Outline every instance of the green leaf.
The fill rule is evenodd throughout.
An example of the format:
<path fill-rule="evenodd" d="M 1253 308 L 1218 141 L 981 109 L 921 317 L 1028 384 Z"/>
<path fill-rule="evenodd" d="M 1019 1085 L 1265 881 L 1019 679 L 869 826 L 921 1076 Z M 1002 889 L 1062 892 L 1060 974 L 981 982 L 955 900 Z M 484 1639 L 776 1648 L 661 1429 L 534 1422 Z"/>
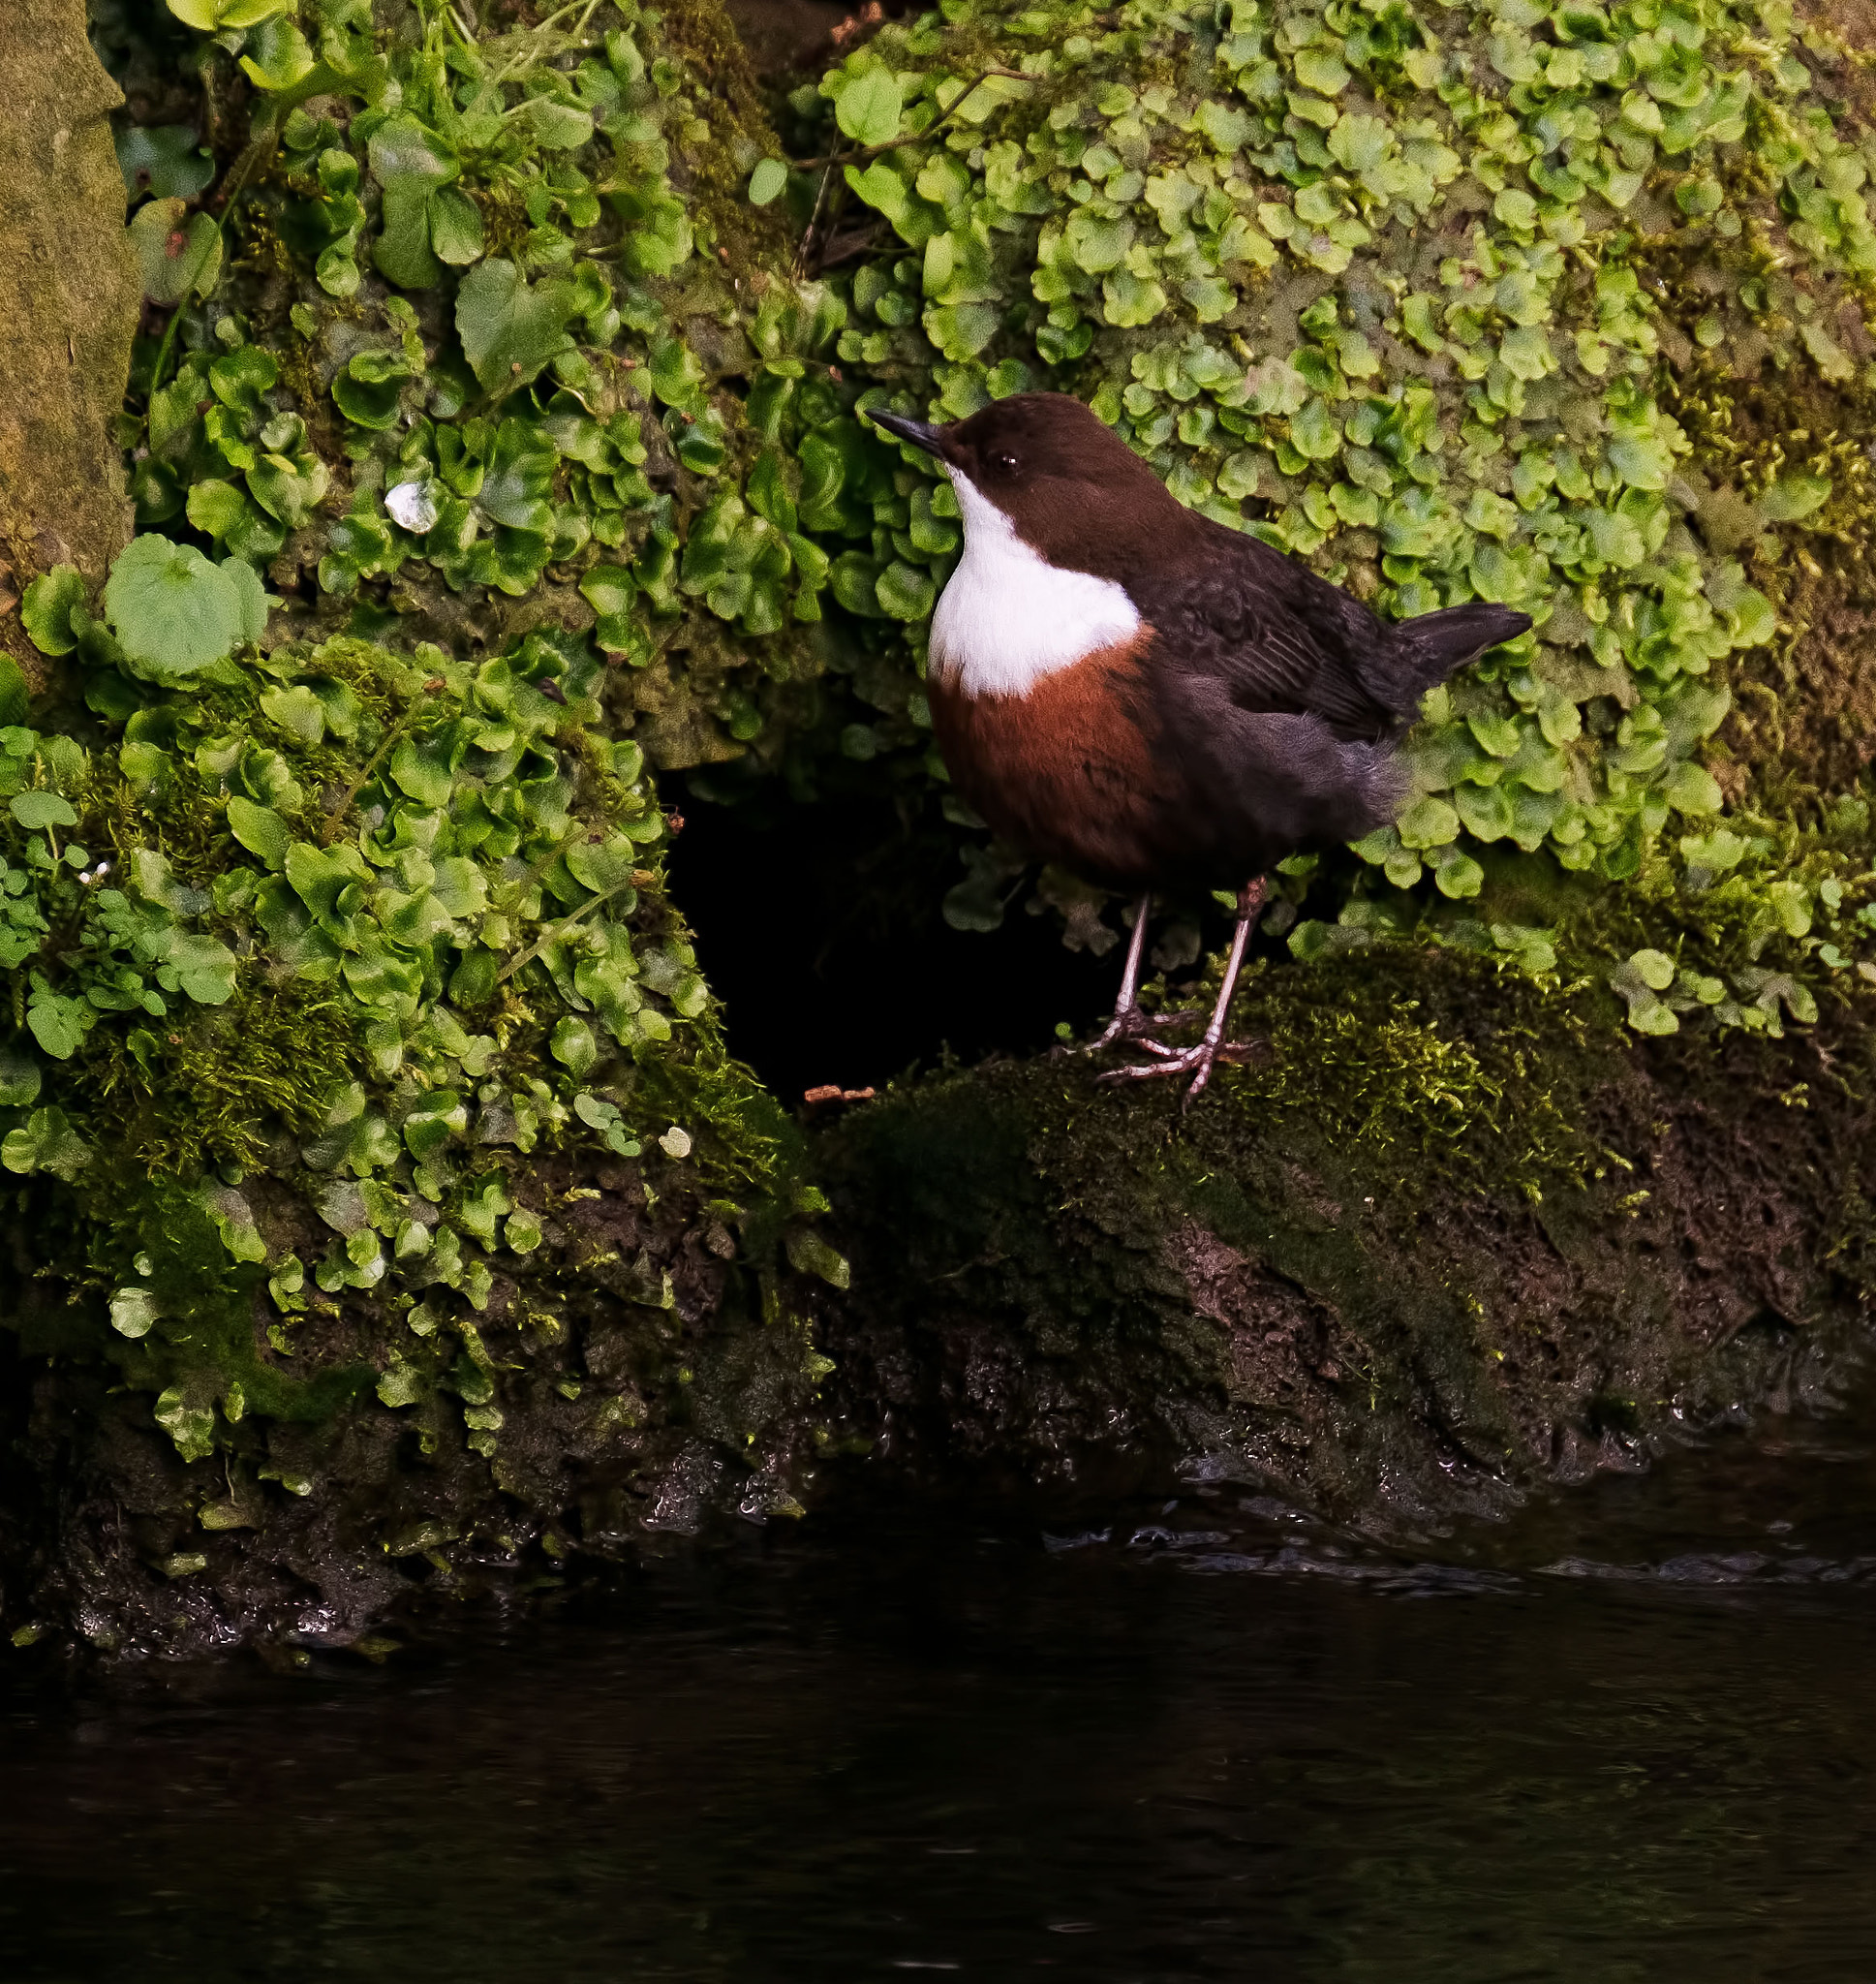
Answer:
<path fill-rule="evenodd" d="M 1794 473 L 1778 479 L 1760 499 L 1759 510 L 1768 520 L 1774 523 L 1798 521 L 1815 512 L 1830 497 L 1832 485 L 1830 480 L 1804 474 Z"/>
<path fill-rule="evenodd" d="M 77 643 L 71 625 L 73 611 L 86 604 L 86 585 L 76 567 L 62 563 L 27 585 L 21 606 L 21 617 L 30 637 L 41 652 L 54 656 L 72 652 Z"/>
<path fill-rule="evenodd" d="M 182 1385 L 171 1385 L 159 1395 L 153 1408 L 153 1416 L 170 1435 L 180 1456 L 186 1463 L 205 1459 L 214 1451 L 215 1413 L 212 1406 L 194 1403 Z"/>
<path fill-rule="evenodd" d="M 456 325 L 466 357 L 483 389 L 490 392 L 531 381 L 567 343 L 566 328 L 575 313 L 578 298 L 571 283 L 552 280 L 530 287 L 514 264 L 499 258 L 479 263 L 463 280 L 456 304 Z"/>
<path fill-rule="evenodd" d="M 147 1335 L 160 1315 L 153 1291 L 145 1287 L 128 1286 L 115 1291 L 108 1302 L 111 1326 L 121 1335 L 132 1340 L 138 1340 Z"/>
<path fill-rule="evenodd" d="M 96 1019 L 95 1011 L 87 1003 L 41 993 L 33 999 L 27 1013 L 28 1027 L 42 1049 L 54 1060 L 69 1060 L 82 1043 L 90 1022 Z"/>
<path fill-rule="evenodd" d="M 288 10 L 292 0 L 169 0 L 169 11 L 186 24 L 206 33 L 251 27 Z"/>
<path fill-rule="evenodd" d="M 368 157 L 372 173 L 386 191 L 426 193 L 454 179 L 459 171 L 458 160 L 450 145 L 407 111 L 398 111 L 377 126 L 368 142 Z"/>
<path fill-rule="evenodd" d="M 1292 444 L 1307 460 L 1327 460 L 1338 454 L 1341 445 L 1340 431 L 1327 405 L 1318 397 L 1312 398 L 1288 423 Z"/>
<path fill-rule="evenodd" d="M 433 1089 L 422 1097 L 405 1119 L 403 1126 L 404 1140 L 412 1155 L 421 1161 L 434 1155 L 451 1140 L 465 1136 L 469 1127 L 469 1110 L 461 1096 L 449 1089 Z"/>
<path fill-rule="evenodd" d="M 552 1054 L 579 1080 L 596 1065 L 599 1057 L 598 1048 L 591 1029 L 584 1020 L 569 1015 L 561 1020 L 556 1027 L 550 1044 Z"/>
<path fill-rule="evenodd" d="M 1653 991 L 1658 992 L 1665 990 L 1674 982 L 1675 967 L 1673 959 L 1657 949 L 1645 948 L 1632 954 L 1628 962 L 1644 984 Z"/>
<path fill-rule="evenodd" d="M 600 565 L 591 568 L 580 579 L 579 590 L 598 615 L 594 637 L 606 652 L 627 652 L 632 645 L 634 630 L 630 616 L 638 589 L 630 571 L 619 566 Z"/>
<path fill-rule="evenodd" d="M 1608 460 L 1625 483 L 1632 487 L 1647 490 L 1663 490 L 1673 468 L 1673 454 L 1666 443 L 1649 436 L 1630 436 L 1615 439 L 1608 448 Z"/>
<path fill-rule="evenodd" d="M 1402 846 L 1416 850 L 1445 847 L 1456 839 L 1461 825 L 1458 814 L 1449 802 L 1430 793 L 1420 799 L 1402 815 L 1398 824 Z"/>
<path fill-rule="evenodd" d="M 753 172 L 749 183 L 748 196 L 752 204 L 760 207 L 771 203 L 784 190 L 787 179 L 787 167 L 778 159 L 766 158 L 759 162 Z"/>
<path fill-rule="evenodd" d="M 798 1272 L 815 1275 L 839 1289 L 847 1288 L 851 1279 L 849 1263 L 821 1235 L 810 1229 L 795 1228 L 786 1233 L 784 1244 L 789 1263 Z"/>
<path fill-rule="evenodd" d="M 902 88 L 894 73 L 882 67 L 875 67 L 850 80 L 841 91 L 836 104 L 836 120 L 842 132 L 860 145 L 869 147 L 888 143 L 898 135 L 904 104 Z"/>
<path fill-rule="evenodd" d="M 128 231 L 141 269 L 145 293 L 152 301 L 164 306 L 178 303 L 191 294 L 206 296 L 219 272 L 223 249 L 221 232 L 205 212 L 188 216 L 185 202 L 179 198 L 150 201 L 133 218 Z"/>
<path fill-rule="evenodd" d="M 344 369 L 334 376 L 331 390 L 333 399 L 347 418 L 373 431 L 388 431 L 400 418 L 402 386 L 412 375 L 408 360 L 398 352 L 369 351 L 355 354 Z"/>
<path fill-rule="evenodd" d="M 1678 843 L 1681 854 L 1690 866 L 1704 868 L 1714 874 L 1724 873 L 1738 865 L 1749 852 L 1747 841 L 1722 825 L 1705 836 L 1683 836 Z"/>
<path fill-rule="evenodd" d="M 288 688 L 276 688 L 263 693 L 260 698 L 260 707 L 267 718 L 302 744 L 313 747 L 322 741 L 326 720 L 324 703 L 308 684 L 300 683 Z"/>
<path fill-rule="evenodd" d="M 248 646 L 258 644 L 265 633 L 269 607 L 281 604 L 277 597 L 267 594 L 258 574 L 243 558 L 224 559 L 218 569 L 233 589 L 240 617 L 237 641 Z"/>
<path fill-rule="evenodd" d="M 190 524 L 212 539 L 223 540 L 239 524 L 246 511 L 246 499 L 240 488 L 224 480 L 208 478 L 191 485 L 185 511 Z"/>
<path fill-rule="evenodd" d="M 1719 812 L 1724 802 L 1722 790 L 1713 775 L 1705 767 L 1690 761 L 1684 761 L 1675 766 L 1663 784 L 1662 790 L 1670 805 L 1684 815 L 1707 815 Z"/>
<path fill-rule="evenodd" d="M 337 912 L 338 897 L 349 885 L 360 880 L 361 863 L 354 848 L 329 853 L 305 841 L 292 844 L 283 862 L 288 882 L 314 916 L 330 917 Z"/>
<path fill-rule="evenodd" d="M 373 248 L 373 259 L 381 273 L 400 288 L 416 292 L 434 288 L 442 278 L 443 264 L 431 246 L 431 193 L 426 187 L 406 185 L 384 190 L 382 210 L 383 227 Z"/>
<path fill-rule="evenodd" d="M 1483 869 L 1477 861 L 1466 855 L 1458 855 L 1440 864 L 1435 875 L 1435 884 L 1442 894 L 1452 899 L 1465 899 L 1477 896 L 1481 892 L 1484 879 Z"/>
<path fill-rule="evenodd" d="M 318 455 L 307 450 L 295 454 L 266 453 L 247 474 L 248 490 L 262 511 L 290 529 L 299 529 L 325 495 L 330 474 Z M 192 489 L 192 522 L 194 493 Z"/>
<path fill-rule="evenodd" d="M 1327 96 L 1336 96 L 1345 87 L 1349 79 L 1349 71 L 1339 56 L 1331 50 L 1311 46 L 1300 50 L 1295 57 L 1294 72 L 1299 82 Z"/>
<path fill-rule="evenodd" d="M 269 867 L 279 869 L 284 863 L 293 838 L 284 820 L 276 811 L 237 795 L 230 798 L 227 805 L 227 817 L 231 832 L 239 844 L 263 859 Z"/>
<path fill-rule="evenodd" d="M 1102 285 L 1103 307 L 1109 324 L 1118 327 L 1136 327 L 1151 323 L 1166 309 L 1169 301 L 1164 288 L 1156 281 L 1137 277 L 1124 267 L 1106 277 Z M 992 333 L 1000 320 L 1000 315 L 991 305 L 966 307 L 988 315 Z"/>
<path fill-rule="evenodd" d="M 0 1106 L 28 1107 L 39 1098 L 42 1082 L 42 1071 L 35 1059 L 17 1045 L 0 1046 Z"/>
<path fill-rule="evenodd" d="M 694 353 L 679 338 L 666 336 L 654 345 L 649 356 L 649 380 L 654 393 L 661 403 L 680 412 L 698 412 L 702 408 L 705 374 Z"/>
<path fill-rule="evenodd" d="M 391 760 L 390 776 L 402 790 L 420 804 L 433 809 L 446 807 L 453 788 L 453 778 L 445 753 L 429 740 L 421 742 L 407 736 L 398 745 Z"/>
<path fill-rule="evenodd" d="M 929 616 L 936 602 L 936 588 L 931 573 L 896 559 L 877 579 L 876 592 L 879 604 L 890 617 L 907 622 L 921 621 Z"/>
<path fill-rule="evenodd" d="M 473 200 L 456 186 L 445 186 L 429 196 L 428 216 L 431 247 L 439 260 L 453 266 L 468 266 L 480 259 L 484 252 L 484 232 L 481 212 Z"/>
<path fill-rule="evenodd" d="M 173 938 L 166 964 L 176 971 L 179 989 L 196 1004 L 214 1006 L 223 1005 L 231 997 L 238 964 L 233 952 L 214 938 L 184 933 Z"/>
<path fill-rule="evenodd" d="M 1083 207 L 1072 214 L 1063 231 L 1062 245 L 1080 268 L 1089 273 L 1103 273 L 1118 267 L 1125 257 L 1134 237 L 1133 224 L 1124 218 L 1107 219 Z"/>
<path fill-rule="evenodd" d="M 136 537 L 114 564 L 104 594 L 107 614 L 128 658 L 161 678 L 187 675 L 207 666 L 230 653 L 247 636 L 250 604 L 225 567 L 217 567 L 194 547 L 175 544 L 158 533 Z"/>
<path fill-rule="evenodd" d="M 241 69 L 257 86 L 271 93 L 288 90 L 303 80 L 314 69 L 316 58 L 297 23 L 275 16 L 264 21 L 250 34 L 240 59 Z"/>
<path fill-rule="evenodd" d="M 10 800 L 10 810 L 14 819 L 29 831 L 41 831 L 48 827 L 77 825 L 77 817 L 70 802 L 56 792 L 34 790 L 17 793 Z"/>
<path fill-rule="evenodd" d="M 12 1131 L 0 1146 L 0 1162 L 9 1170 L 20 1175 L 43 1170 L 69 1180 L 91 1159 L 91 1149 L 77 1132 L 62 1110 L 54 1106 L 34 1111 L 27 1124 Z"/>
<path fill-rule="evenodd" d="M 593 117 L 588 111 L 546 96 L 534 98 L 526 107 L 524 116 L 537 140 L 544 149 L 574 150 L 591 141 L 594 131 Z"/>
<path fill-rule="evenodd" d="M 203 190 L 214 177 L 213 160 L 199 146 L 197 130 L 188 126 L 141 126 L 132 124 L 119 130 L 114 140 L 128 198 L 134 199 L 146 192 L 155 198 L 193 198 Z"/>

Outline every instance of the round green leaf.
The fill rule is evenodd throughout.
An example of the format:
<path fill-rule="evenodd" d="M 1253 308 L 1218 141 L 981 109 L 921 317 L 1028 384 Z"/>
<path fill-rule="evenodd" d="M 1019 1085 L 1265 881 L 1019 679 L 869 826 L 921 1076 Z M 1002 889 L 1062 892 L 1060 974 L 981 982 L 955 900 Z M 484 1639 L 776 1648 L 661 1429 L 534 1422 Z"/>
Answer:
<path fill-rule="evenodd" d="M 165 677 L 190 674 L 225 657 L 244 636 L 248 623 L 247 603 L 233 578 L 192 546 L 182 546 L 154 532 L 136 538 L 114 564 L 104 594 L 108 616 L 129 659 Z"/>
<path fill-rule="evenodd" d="M 116 149 L 129 199 L 145 192 L 157 198 L 191 198 L 200 193 L 214 177 L 213 160 L 198 146 L 198 131 L 186 125 L 153 127 L 131 125 L 117 132 Z"/>
<path fill-rule="evenodd" d="M 10 800 L 10 810 L 15 820 L 29 831 L 39 831 L 53 826 L 69 826 L 77 824 L 77 815 L 70 802 L 56 792 L 35 790 L 17 793 Z"/>
<path fill-rule="evenodd" d="M 30 1106 L 40 1095 L 42 1080 L 41 1068 L 31 1055 L 16 1045 L 0 1048 L 0 1106 L 20 1107 Z"/>
<path fill-rule="evenodd" d="M 209 478 L 191 485 L 187 501 L 187 517 L 192 526 L 218 541 L 227 538 L 239 522 L 247 506 L 242 490 L 227 480 Z"/>
<path fill-rule="evenodd" d="M 293 840 L 285 822 L 277 812 L 237 795 L 228 800 L 227 815 L 230 830 L 240 845 L 259 855 L 272 868 L 280 868 Z"/>
<path fill-rule="evenodd" d="M 121 1335 L 134 1340 L 147 1336 L 159 1314 L 153 1292 L 147 1288 L 129 1286 L 116 1291 L 110 1298 L 109 1311 L 112 1327 Z"/>
<path fill-rule="evenodd" d="M 863 146 L 887 144 L 897 136 L 903 108 L 903 90 L 894 73 L 882 67 L 869 70 L 846 84 L 838 98 L 835 116 L 843 133 Z"/>
<path fill-rule="evenodd" d="M 1794 473 L 1778 479 L 1761 499 L 1759 508 L 1768 520 L 1775 523 L 1797 521 L 1813 513 L 1829 499 L 1832 486 L 1830 480 L 1800 473 Z"/>
<path fill-rule="evenodd" d="M 484 251 L 484 232 L 480 211 L 472 199 L 455 186 L 444 186 L 430 196 L 428 205 L 430 244 L 437 258 L 453 266 L 468 266 L 480 259 Z"/>
<path fill-rule="evenodd" d="M 456 324 L 464 354 L 485 392 L 532 380 L 566 343 L 566 328 L 574 314 L 578 298 L 571 283 L 551 280 L 530 287 L 515 264 L 500 258 L 478 263 L 463 280 L 457 298 Z"/>
<path fill-rule="evenodd" d="M 896 559 L 879 576 L 876 589 L 879 605 L 893 618 L 905 621 L 919 621 L 929 616 L 935 603 L 936 591 L 930 573 Z"/>
<path fill-rule="evenodd" d="M 752 174 L 747 195 L 753 205 L 764 206 L 772 202 L 784 189 L 787 177 L 787 168 L 780 161 L 771 158 L 760 161 Z"/>
<path fill-rule="evenodd" d="M 526 108 L 526 117 L 537 140 L 544 149 L 574 150 L 590 141 L 595 131 L 591 112 L 549 97 L 535 98 Z"/>
<path fill-rule="evenodd" d="M 598 1061 L 598 1048 L 591 1029 L 583 1020 L 569 1015 L 559 1022 L 550 1041 L 551 1052 L 576 1078 L 583 1077 Z"/>
<path fill-rule="evenodd" d="M 213 285 L 222 258 L 222 236 L 217 225 L 205 212 L 188 216 L 184 200 L 174 198 L 148 202 L 134 217 L 128 230 L 140 265 L 146 294 L 157 304 L 175 304 L 191 294 L 205 295 Z"/>
<path fill-rule="evenodd" d="M 1295 58 L 1293 69 L 1299 82 L 1327 96 L 1338 95 L 1349 81 L 1349 71 L 1338 55 L 1330 49 L 1311 46 L 1300 50 Z"/>
<path fill-rule="evenodd" d="M 1633 953 L 1629 961 L 1645 985 L 1654 992 L 1665 990 L 1674 981 L 1675 968 L 1673 959 L 1657 949 L 1645 948 Z"/>
<path fill-rule="evenodd" d="M 41 651 L 51 656 L 72 652 L 77 642 L 71 627 L 72 612 L 85 604 L 86 588 L 81 574 L 71 565 L 58 565 L 26 587 L 20 613 L 29 636 Z"/>
<path fill-rule="evenodd" d="M 250 79 L 263 90 L 273 92 L 287 90 L 305 78 L 316 66 L 312 48 L 296 22 L 276 16 L 261 23 L 249 37 L 239 64 Z"/>

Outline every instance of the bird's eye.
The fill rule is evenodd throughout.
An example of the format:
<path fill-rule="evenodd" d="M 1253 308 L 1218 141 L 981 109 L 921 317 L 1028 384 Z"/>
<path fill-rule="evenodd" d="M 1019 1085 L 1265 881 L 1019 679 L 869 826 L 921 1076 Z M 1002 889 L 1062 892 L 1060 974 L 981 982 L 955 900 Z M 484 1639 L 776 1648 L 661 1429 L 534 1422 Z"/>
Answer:
<path fill-rule="evenodd" d="M 1016 456 L 1007 452 L 1000 452 L 993 457 L 993 466 L 998 472 L 1007 475 L 1014 475 L 1018 470 L 1019 465 Z"/>

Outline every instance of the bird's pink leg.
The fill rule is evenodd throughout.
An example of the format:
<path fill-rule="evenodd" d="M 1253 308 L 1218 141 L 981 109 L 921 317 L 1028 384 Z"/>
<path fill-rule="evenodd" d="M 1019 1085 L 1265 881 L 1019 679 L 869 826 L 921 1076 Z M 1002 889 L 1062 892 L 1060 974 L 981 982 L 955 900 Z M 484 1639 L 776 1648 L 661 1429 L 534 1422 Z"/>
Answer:
<path fill-rule="evenodd" d="M 1184 1100 L 1188 1105 L 1207 1087 L 1217 1054 L 1232 1051 L 1223 1044 L 1223 1033 L 1230 1005 L 1247 943 L 1261 914 L 1266 895 L 1265 881 L 1260 877 L 1247 884 L 1240 893 L 1236 925 L 1219 994 L 1204 1037 L 1192 1047 L 1176 1053 L 1147 1042 L 1161 1059 L 1113 1070 L 1098 1078 L 1104 1083 L 1191 1073 L 1194 1077 Z"/>
<path fill-rule="evenodd" d="M 1089 1052 L 1097 1052 L 1119 1040 L 1137 1040 L 1152 1028 L 1181 1024 L 1194 1015 L 1184 1011 L 1149 1015 L 1141 1012 L 1136 1001 L 1144 947 L 1153 899 L 1150 892 L 1140 898 L 1115 1012 L 1104 1032 L 1087 1047 Z M 1165 1052 L 1155 1042 L 1142 1041 L 1153 1052 Z"/>

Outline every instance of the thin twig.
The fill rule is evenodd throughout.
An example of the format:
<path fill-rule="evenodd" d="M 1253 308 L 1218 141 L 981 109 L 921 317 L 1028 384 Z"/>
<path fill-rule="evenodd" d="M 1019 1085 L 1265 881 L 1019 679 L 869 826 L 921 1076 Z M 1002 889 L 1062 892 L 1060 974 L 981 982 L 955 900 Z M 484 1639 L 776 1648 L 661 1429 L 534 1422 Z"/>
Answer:
<path fill-rule="evenodd" d="M 539 938 L 537 942 L 513 958 L 498 975 L 497 983 L 502 983 L 558 941 L 582 917 L 613 897 L 637 886 L 630 879 L 590 899 Z"/>
<path fill-rule="evenodd" d="M 832 178 L 832 168 L 830 164 L 823 171 L 815 205 L 808 225 L 798 245 L 791 266 L 791 274 L 796 280 L 806 275 L 811 244 L 815 241 L 815 233 Z"/>
<path fill-rule="evenodd" d="M 379 746 L 337 800 L 327 809 L 321 832 L 321 847 L 329 846 L 346 812 L 369 780 L 386 754 L 401 736 L 407 733 L 415 718 L 415 711 L 411 711 L 388 730 Z"/>

